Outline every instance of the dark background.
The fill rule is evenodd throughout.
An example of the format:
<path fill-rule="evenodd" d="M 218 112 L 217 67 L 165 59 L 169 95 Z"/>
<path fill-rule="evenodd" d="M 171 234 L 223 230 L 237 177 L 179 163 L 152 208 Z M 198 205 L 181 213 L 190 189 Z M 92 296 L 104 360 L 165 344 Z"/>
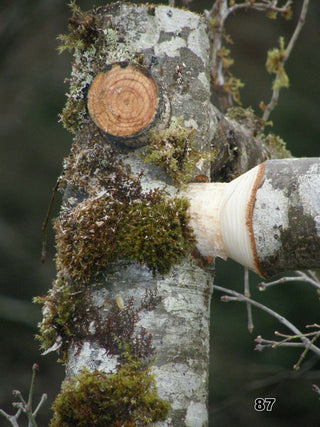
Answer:
<path fill-rule="evenodd" d="M 56 363 L 56 355 L 41 356 L 38 343 L 34 339 L 37 323 L 40 319 L 40 308 L 31 304 L 32 297 L 46 293 L 55 275 L 53 235 L 49 232 L 48 259 L 45 264 L 40 263 L 41 241 L 41 228 L 56 179 L 60 172 L 63 157 L 68 154 L 73 136 L 67 133 L 58 122 L 58 115 L 64 105 L 67 86 L 63 81 L 70 73 L 70 54 L 58 55 L 56 36 L 67 31 L 68 8 L 64 0 L 2 0 L 0 8 L 0 151 L 0 407 L 11 412 L 11 390 L 20 389 L 27 398 L 32 364 L 36 361 L 40 366 L 36 387 L 35 400 L 45 391 L 50 397 L 38 416 L 39 426 L 47 426 L 51 415 L 50 406 L 59 390 L 64 374 L 63 367 Z M 254 352 L 254 338 L 260 334 L 265 338 L 273 338 L 273 331 L 281 326 L 266 314 L 253 310 L 255 329 L 251 335 L 247 332 L 246 307 L 238 303 L 222 304 L 218 293 L 213 297 L 212 312 L 212 353 L 210 387 L 211 393 L 210 404 L 211 424 L 218 427 L 235 425 L 284 426 L 319 425 L 320 403 L 311 386 L 314 382 L 320 386 L 319 366 L 310 354 L 299 372 L 294 372 L 292 368 L 301 352 L 291 349 L 282 349 Z M 306 23 L 286 67 L 291 83 L 290 88 L 281 91 L 279 104 L 271 117 L 274 125 L 273 130 L 283 138 L 294 156 L 320 156 L 319 152 L 320 32 L 320 3 L 311 1 Z M 258 112 L 259 101 L 269 102 L 272 77 L 264 69 L 267 50 L 277 45 L 279 36 L 284 35 L 287 42 L 294 28 L 302 1 L 295 1 L 295 15 L 291 21 L 270 20 L 257 13 L 242 12 L 228 19 L 227 30 L 235 43 L 230 47 L 235 61 L 231 71 L 247 85 L 240 91 L 244 108 L 250 105 Z M 318 296 L 314 290 L 304 284 L 288 284 L 260 293 L 254 289 L 259 278 L 251 274 L 252 295 L 282 314 L 301 328 L 308 323 L 320 322 Z M 235 263 L 218 261 L 216 283 L 240 291 L 243 287 L 243 269 Z M 273 397 L 277 399 L 272 413 L 255 412 L 253 406 L 255 397 Z M 191 9 L 200 12 L 211 6 L 213 1 L 195 1 L 191 5 Z M 77 3 L 85 10 L 107 2 L 83 0 Z M 58 196 L 52 216 L 57 214 L 60 201 Z M 5 419 L 0 418 L 0 425 L 10 425 Z"/>

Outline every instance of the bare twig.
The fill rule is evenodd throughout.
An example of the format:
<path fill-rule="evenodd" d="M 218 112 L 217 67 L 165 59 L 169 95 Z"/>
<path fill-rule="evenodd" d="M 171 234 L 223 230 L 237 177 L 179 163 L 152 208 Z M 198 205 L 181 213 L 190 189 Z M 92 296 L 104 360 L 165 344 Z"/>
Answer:
<path fill-rule="evenodd" d="M 262 291 L 267 289 L 269 287 L 280 284 L 291 282 L 295 282 L 299 281 L 303 282 L 308 283 L 320 290 L 320 282 L 317 278 L 312 272 L 308 270 L 309 271 L 303 272 L 299 271 L 295 271 L 296 276 L 288 276 L 282 277 L 279 279 L 268 283 L 262 282 L 258 284 L 258 288 Z"/>
<path fill-rule="evenodd" d="M 42 406 L 43 404 L 47 399 L 47 394 L 45 393 L 43 394 L 42 394 L 41 398 L 36 408 L 33 412 L 33 416 L 36 417 L 36 416 L 38 413 L 38 412 Z"/>
<path fill-rule="evenodd" d="M 300 341 L 304 348 L 312 351 L 320 357 L 320 348 L 319 348 L 313 344 L 313 341 L 311 341 L 294 325 L 287 319 L 268 307 L 237 292 L 220 286 L 214 285 L 213 288 L 222 292 L 232 295 L 232 297 L 224 296 L 220 299 L 225 302 L 229 301 L 233 301 L 248 302 L 252 305 L 266 312 L 273 317 L 277 319 L 280 323 L 284 325 L 289 329 L 297 336 L 299 336 Z M 272 342 L 274 345 L 275 343 L 273 340 Z"/>
<path fill-rule="evenodd" d="M 211 57 L 212 63 L 212 72 L 216 72 L 216 78 L 219 85 L 223 84 L 222 69 L 221 61 L 218 57 L 218 52 L 222 46 L 223 31 L 226 19 L 233 13 L 242 9 L 251 9 L 264 12 L 271 11 L 281 13 L 285 13 L 292 3 L 292 0 L 288 0 L 284 6 L 280 7 L 277 6 L 279 0 L 273 1 L 266 0 L 258 3 L 245 1 L 245 2 L 228 7 L 228 0 L 216 0 L 209 11 L 205 11 L 205 15 L 210 25 L 210 20 L 213 20 L 214 29 L 212 39 L 213 40 Z"/>
<path fill-rule="evenodd" d="M 260 12 L 279 13 L 284 16 L 288 16 L 290 12 L 290 8 L 293 2 L 292 0 L 287 0 L 283 6 L 279 5 L 279 0 L 261 0 L 260 2 L 246 1 L 228 6 L 228 0 L 216 0 L 209 11 L 205 11 L 212 43 L 211 56 L 211 70 L 217 93 L 220 104 L 223 105 L 226 101 L 222 102 L 226 96 L 227 89 L 223 90 L 225 83 L 224 75 L 225 71 L 221 54 L 225 22 L 230 15 L 238 11 L 251 9 Z M 280 82 L 279 78 L 284 75 L 284 65 L 289 57 L 304 24 L 309 4 L 309 0 L 304 0 L 296 27 L 288 44 L 283 55 L 281 55 L 279 66 L 279 70 L 276 74 L 276 81 Z M 267 122 L 270 115 L 278 102 L 280 90 L 279 85 L 274 85 L 271 98 L 268 104 L 264 108 L 262 119 Z M 288 80 L 286 80 L 286 87 L 288 84 Z"/>
<path fill-rule="evenodd" d="M 18 390 L 14 390 L 13 393 L 19 400 L 19 402 L 13 402 L 13 406 L 18 409 L 15 415 L 11 415 L 7 414 L 4 410 L 0 409 L 0 413 L 10 422 L 13 427 L 19 427 L 18 420 L 19 417 L 22 412 L 26 414 L 28 418 L 28 427 L 37 427 L 37 422 L 36 424 L 35 418 L 38 412 L 42 405 L 47 399 L 47 395 L 43 394 L 41 398 L 39 403 L 34 411 L 32 411 L 32 402 L 36 373 L 39 368 L 37 364 L 34 364 L 32 368 L 33 373 L 32 374 L 32 378 L 28 398 L 28 402 L 25 401 L 20 391 Z"/>
<path fill-rule="evenodd" d="M 243 3 L 236 4 L 228 8 L 227 12 L 226 13 L 223 17 L 224 20 L 231 14 L 239 10 L 248 9 L 254 9 L 254 10 L 263 12 L 270 11 L 278 13 L 286 13 L 286 12 L 292 3 L 292 0 L 288 0 L 285 4 L 286 5 L 280 6 L 282 7 L 277 6 L 278 1 L 274 1 L 270 2 L 269 1 L 261 2 L 249 2 L 247 1 Z"/>
<path fill-rule="evenodd" d="M 2 414 L 11 424 L 11 425 L 15 427 L 19 427 L 18 421 L 17 420 L 21 412 L 21 409 L 19 409 L 15 415 L 11 415 L 7 414 L 4 410 L 0 409 L 0 414 Z"/>
<path fill-rule="evenodd" d="M 289 57 L 304 24 L 309 4 L 309 0 L 304 0 L 296 27 L 289 42 L 285 51 L 284 57 L 282 59 L 281 64 L 283 67 Z M 270 115 L 273 110 L 277 104 L 279 96 L 280 89 L 275 88 L 273 91 L 272 96 L 270 101 L 264 110 L 262 118 L 264 121 L 268 121 Z"/>
<path fill-rule="evenodd" d="M 246 297 L 250 297 L 249 280 L 249 271 L 247 267 L 245 267 L 244 270 L 244 294 Z M 248 330 L 251 334 L 252 332 L 254 327 L 253 322 L 251 305 L 248 301 L 246 304 L 247 309 L 248 323 Z"/>

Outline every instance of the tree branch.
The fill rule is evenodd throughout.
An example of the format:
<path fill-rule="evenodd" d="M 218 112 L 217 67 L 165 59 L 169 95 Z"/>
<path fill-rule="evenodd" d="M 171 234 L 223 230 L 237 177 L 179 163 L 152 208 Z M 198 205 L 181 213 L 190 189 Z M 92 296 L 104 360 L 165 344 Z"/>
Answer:
<path fill-rule="evenodd" d="M 308 9 L 309 4 L 309 0 L 304 0 L 303 3 L 298 21 L 294 31 L 288 44 L 283 57 L 280 62 L 281 62 L 281 69 L 283 69 L 284 65 L 288 59 L 294 46 L 303 27 Z M 280 88 L 274 88 L 271 99 L 267 106 L 265 107 L 262 118 L 263 120 L 268 121 L 270 115 L 273 110 L 277 104 L 279 98 Z M 277 79 L 278 75 L 274 78 Z"/>
<path fill-rule="evenodd" d="M 0 409 L 0 413 L 10 422 L 13 427 L 19 427 L 18 419 L 21 413 L 25 413 L 28 419 L 28 427 L 38 427 L 35 419 L 38 412 L 43 404 L 47 400 L 47 395 L 43 394 L 35 410 L 32 410 L 32 401 L 33 397 L 36 374 L 39 368 L 37 364 L 34 364 L 32 368 L 32 378 L 29 391 L 27 403 L 19 390 L 14 390 L 13 393 L 19 400 L 19 402 L 13 402 L 12 404 L 15 408 L 19 408 L 15 415 L 11 415 L 7 414 L 4 410 Z"/>
<path fill-rule="evenodd" d="M 300 330 L 283 316 L 266 306 L 239 293 L 235 291 L 214 284 L 213 288 L 220 291 L 232 296 L 233 297 L 224 296 L 220 297 L 223 302 L 234 301 L 244 302 L 249 303 L 254 306 L 267 313 L 276 319 L 285 326 L 293 332 L 295 337 L 300 339 L 302 343 L 298 343 L 298 347 L 302 345 L 305 349 L 313 351 L 320 358 L 320 348 L 313 344 L 313 340 L 309 340 Z M 267 341 L 268 346 L 273 346 L 280 344 L 273 341 Z M 258 337 L 259 341 L 265 343 L 266 341 L 261 339 L 261 337 Z"/>
<path fill-rule="evenodd" d="M 270 160 L 252 169 L 229 183 L 195 183 L 188 185 L 184 193 L 190 203 L 189 211 L 191 224 L 197 239 L 197 248 L 203 256 L 219 257 L 225 259 L 229 257 L 266 278 L 288 270 L 319 268 L 320 239 L 319 224 L 320 158 L 315 158 Z"/>
<path fill-rule="evenodd" d="M 282 284 L 290 282 L 295 282 L 299 281 L 311 284 L 313 286 L 319 290 L 320 290 L 320 283 L 318 279 L 313 274 L 311 271 L 301 272 L 303 271 L 295 271 L 296 276 L 287 276 L 281 277 L 281 278 L 274 281 L 268 282 L 262 282 L 258 284 L 258 286 L 259 290 L 263 291 L 270 287 L 275 285 Z"/>

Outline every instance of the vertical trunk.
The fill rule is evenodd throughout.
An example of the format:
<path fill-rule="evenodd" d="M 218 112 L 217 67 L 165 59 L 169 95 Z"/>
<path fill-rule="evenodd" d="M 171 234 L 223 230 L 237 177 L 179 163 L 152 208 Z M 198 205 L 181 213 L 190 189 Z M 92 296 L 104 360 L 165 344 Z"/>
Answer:
<path fill-rule="evenodd" d="M 70 34 L 61 38 L 65 47 L 75 49 L 67 104 L 61 117 L 66 128 L 76 134 L 70 156 L 66 158 L 60 185 L 64 192 L 64 203 L 55 225 L 57 248 L 57 278 L 44 301 L 44 316 L 41 328 L 43 347 L 48 351 L 59 349 L 66 363 L 67 378 L 54 405 L 55 412 L 51 425 L 145 425 L 151 422 L 164 426 L 204 426 L 208 424 L 209 309 L 213 274 L 212 259 L 192 258 L 191 254 L 195 246 L 195 237 L 188 221 L 188 203 L 178 192 L 189 181 L 229 180 L 264 160 L 268 149 L 240 126 L 221 115 L 210 102 L 209 41 L 205 19 L 197 14 L 165 6 L 135 5 L 120 2 L 84 13 L 73 5 L 74 13 L 69 23 Z M 150 372 L 154 374 L 156 390 Z"/>
<path fill-rule="evenodd" d="M 208 422 L 209 312 L 213 271 L 204 269 L 189 255 L 195 241 L 187 222 L 187 204 L 177 196 L 180 185 L 197 175 L 210 176 L 209 155 L 218 120 L 210 103 L 208 56 L 209 44 L 204 20 L 198 14 L 163 6 L 157 7 L 117 3 L 84 14 L 77 11 L 71 23 L 75 34 L 81 39 L 83 46 L 75 51 L 69 98 L 62 117 L 65 126 L 76 133 L 70 157 L 66 159 L 62 180 L 65 189 L 65 202 L 56 224 L 58 278 L 45 303 L 42 336 L 51 328 L 55 330 L 55 342 L 48 340 L 45 346 L 65 351 L 67 375 L 70 379 L 79 377 L 86 366 L 94 376 L 97 371 L 120 376 L 121 366 L 129 366 L 132 357 L 139 361 L 141 371 L 151 370 L 155 377 L 158 396 L 142 415 L 129 404 L 127 419 L 121 418 L 120 407 L 115 421 L 145 425 L 145 421 L 159 422 L 163 425 L 205 426 Z M 56 403 L 53 424 L 83 421 L 76 407 L 70 415 L 66 409 L 71 386 L 79 396 L 80 391 L 67 380 Z M 58 302 L 72 309 L 63 317 L 71 319 L 68 329 L 65 320 L 59 322 L 57 311 Z M 164 401 L 170 404 L 169 414 L 155 414 L 155 406 Z M 140 105 L 149 101 L 149 107 L 141 113 Z M 61 301 L 65 292 L 71 303 Z M 151 116 L 140 121 L 139 114 Z M 88 402 L 83 401 L 79 406 L 86 406 Z"/>

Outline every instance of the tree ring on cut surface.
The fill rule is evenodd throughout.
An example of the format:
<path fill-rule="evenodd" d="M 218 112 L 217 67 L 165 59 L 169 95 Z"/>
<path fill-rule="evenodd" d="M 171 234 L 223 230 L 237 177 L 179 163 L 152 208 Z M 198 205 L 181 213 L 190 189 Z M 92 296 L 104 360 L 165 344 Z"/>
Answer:
<path fill-rule="evenodd" d="M 105 72 L 99 72 L 93 81 L 89 89 L 87 105 L 89 113 L 92 119 L 99 128 L 106 139 L 114 144 L 133 148 L 141 146 L 147 143 L 150 131 L 156 129 L 163 129 L 168 124 L 170 117 L 170 104 L 167 96 L 165 92 L 156 82 L 148 70 L 138 64 L 126 63 L 115 63 L 108 66 Z"/>

